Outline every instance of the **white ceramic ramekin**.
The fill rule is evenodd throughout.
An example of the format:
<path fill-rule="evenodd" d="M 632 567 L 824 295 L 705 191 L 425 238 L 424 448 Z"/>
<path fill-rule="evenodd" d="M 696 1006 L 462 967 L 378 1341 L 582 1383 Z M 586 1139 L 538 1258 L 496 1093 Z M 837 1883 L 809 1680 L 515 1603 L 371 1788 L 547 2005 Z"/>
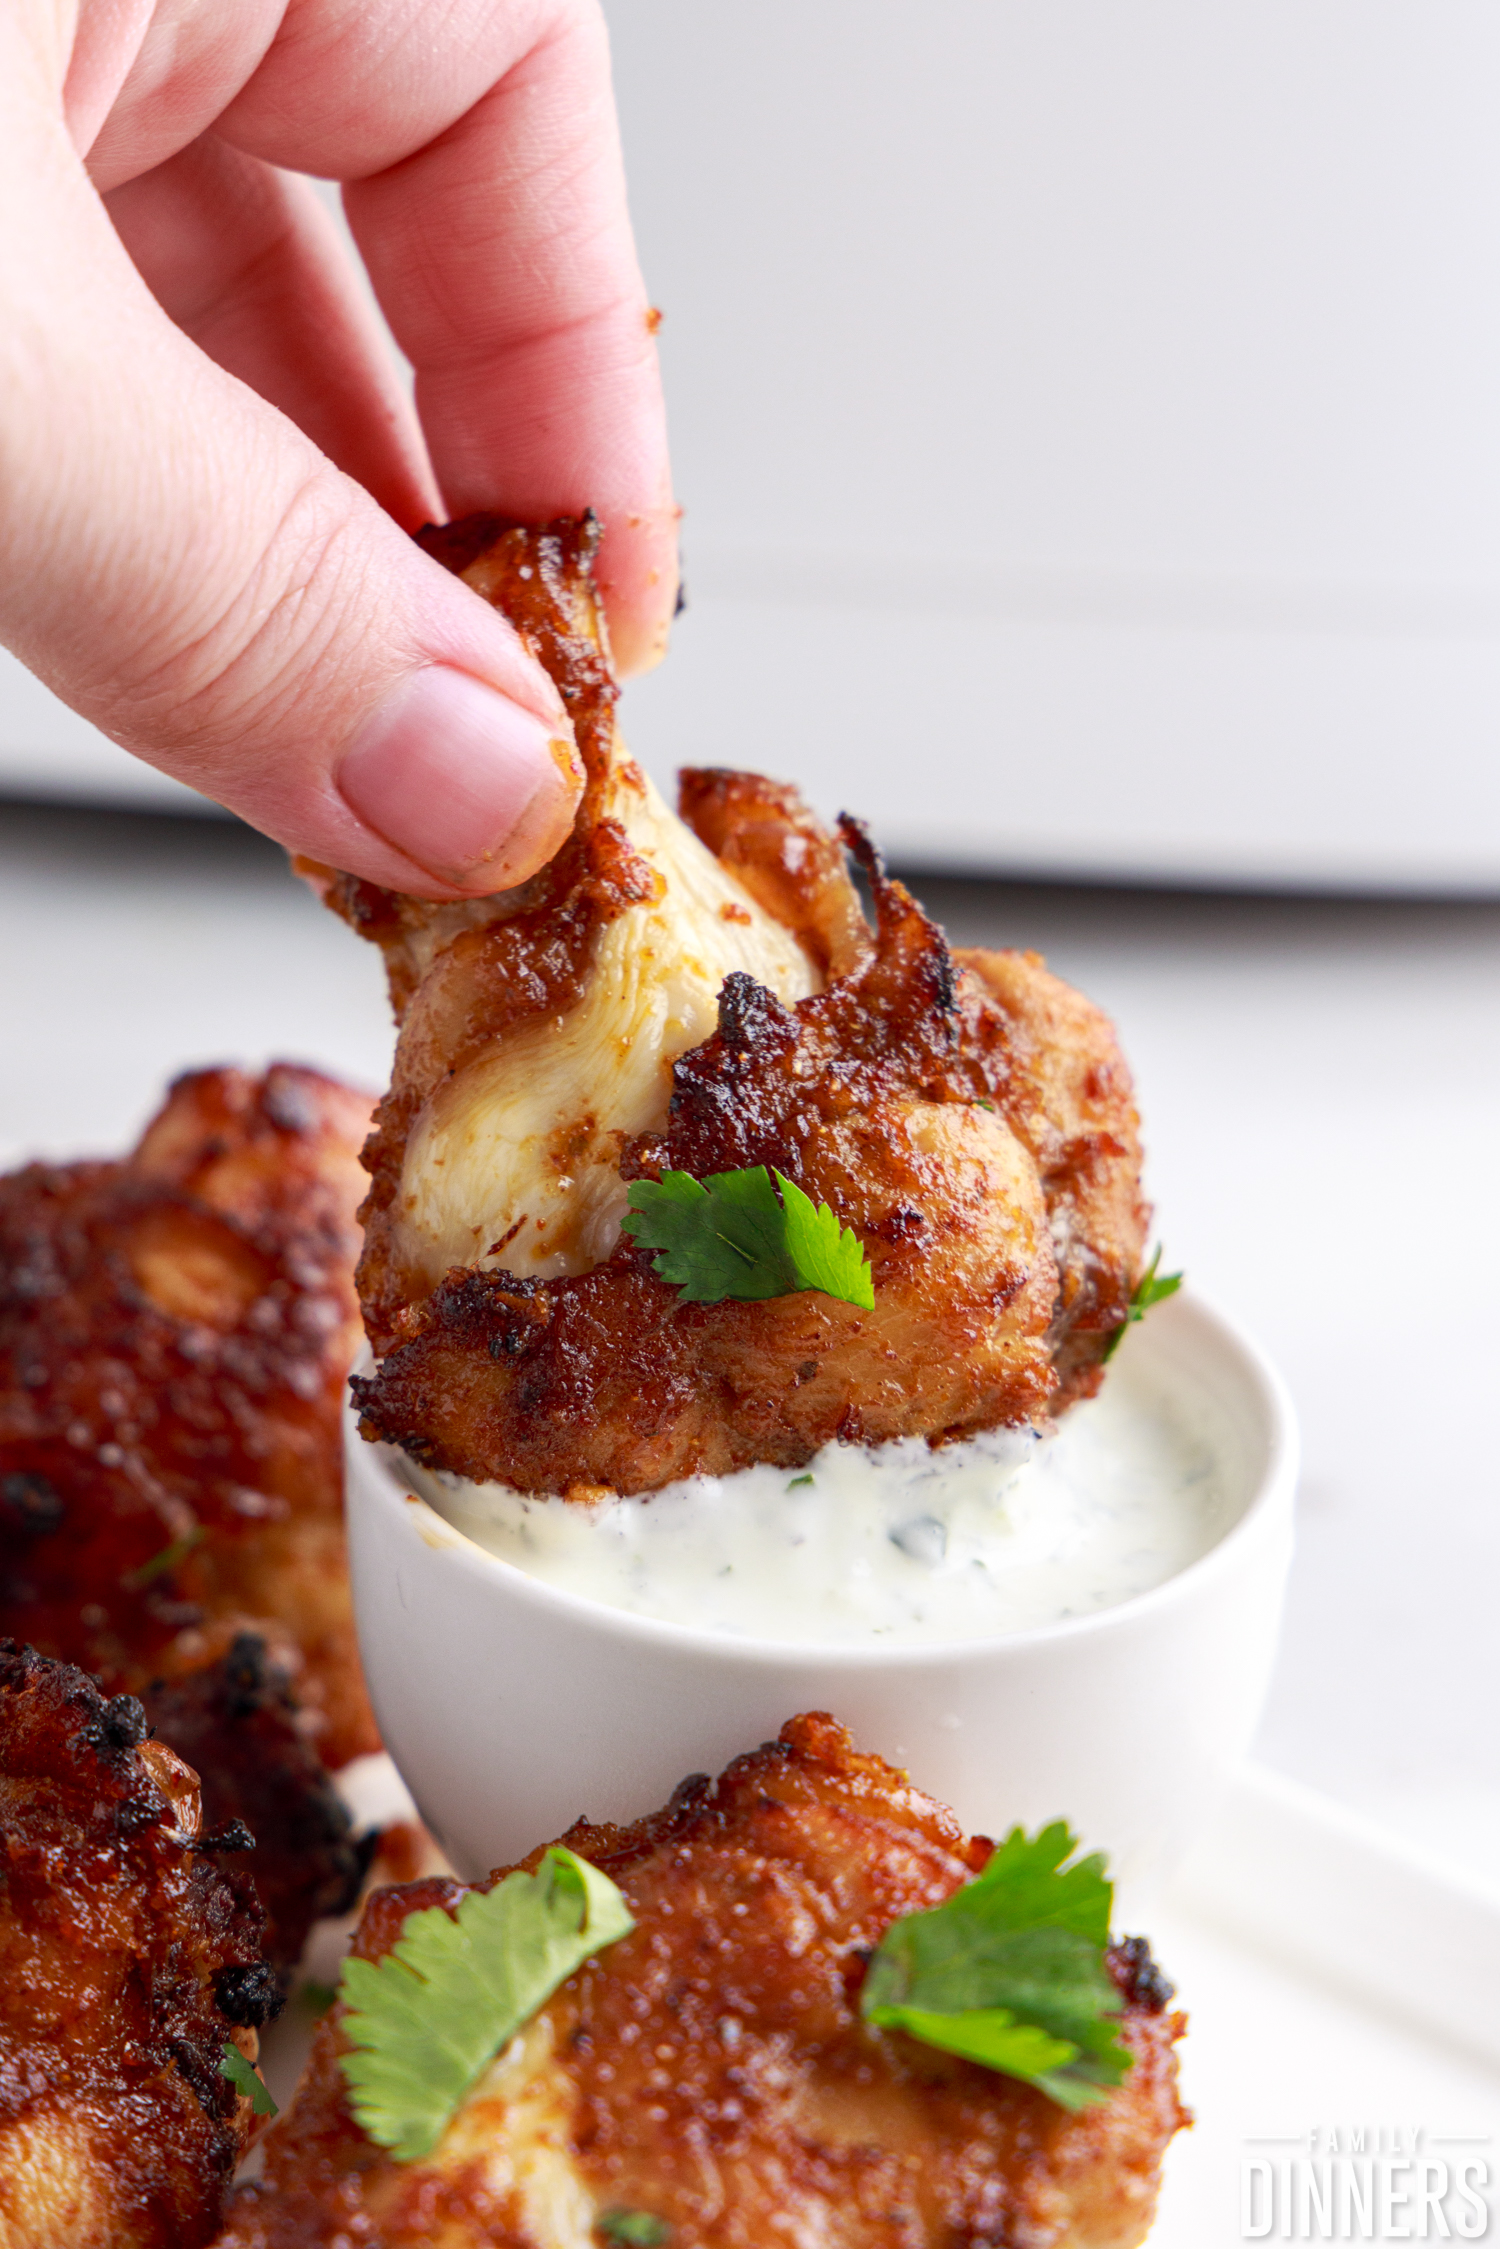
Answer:
<path fill-rule="evenodd" d="M 827 1709 L 849 1726 L 858 1744 L 909 1770 L 917 1785 L 950 1804 L 968 1829 L 992 1834 L 1065 1816 L 1090 1847 L 1105 1849 L 1128 1898 L 1146 1892 L 1187 1842 L 1249 1742 L 1269 1677 L 1291 1544 L 1297 1445 L 1291 1407 L 1276 1373 L 1228 1322 L 1186 1292 L 1159 1307 L 1124 1340 L 1125 1351 L 1152 1354 L 1152 1372 L 1217 1425 L 1241 1513 L 1217 1546 L 1174 1579 L 1113 1609 L 993 1640 L 901 1647 L 791 1645 L 705 1633 L 608 1608 L 535 1581 L 457 1533 L 402 1481 L 399 1455 L 361 1441 L 350 1418 L 348 1494 L 351 1560 L 362 1654 L 381 1731 L 425 1818 L 461 1873 L 471 1876 L 519 1858 L 578 1818 L 627 1821 L 658 1807 L 689 1772 L 716 1771 L 802 1710 Z"/>

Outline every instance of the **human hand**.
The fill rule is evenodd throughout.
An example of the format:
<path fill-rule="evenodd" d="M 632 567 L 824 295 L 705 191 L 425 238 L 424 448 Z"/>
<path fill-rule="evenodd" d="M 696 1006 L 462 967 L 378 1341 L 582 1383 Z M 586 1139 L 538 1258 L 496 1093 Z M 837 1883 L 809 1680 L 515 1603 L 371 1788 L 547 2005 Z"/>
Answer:
<path fill-rule="evenodd" d="M 592 0 L 24 0 L 9 0 L 0 29 L 0 638 L 67 701 L 137 755 L 197 787 L 294 849 L 389 886 L 431 897 L 483 894 L 525 877 L 564 840 L 580 787 L 569 725 L 554 687 L 503 619 L 405 536 L 424 521 L 487 507 L 534 518 L 596 506 L 605 523 L 599 573 L 619 668 L 642 669 L 662 653 L 677 589 L 675 526 L 651 316 L 629 232 L 603 21 Z M 347 216 L 392 329 L 416 369 L 417 425 L 326 211 L 291 171 L 341 179 Z"/>

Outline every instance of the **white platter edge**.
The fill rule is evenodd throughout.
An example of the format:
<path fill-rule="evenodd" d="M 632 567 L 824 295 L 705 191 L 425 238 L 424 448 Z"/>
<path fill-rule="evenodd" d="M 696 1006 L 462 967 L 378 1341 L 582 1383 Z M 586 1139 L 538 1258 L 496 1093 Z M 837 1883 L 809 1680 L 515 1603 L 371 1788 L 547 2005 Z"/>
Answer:
<path fill-rule="evenodd" d="M 1488 2240 L 1500 2233 L 1500 1894 L 1313 1790 L 1253 1762 L 1240 1770 L 1204 1833 L 1145 1922 L 1156 1956 L 1177 1985 L 1190 2028 L 1181 2050 L 1183 2092 L 1197 2122 L 1171 2149 L 1151 2249 L 1227 2249 L 1263 2234 L 1264 2205 L 1247 2202 L 1250 2170 L 1270 2166 L 1295 2197 L 1308 2170 L 1361 2142 L 1376 2173 L 1398 2192 L 1417 2174 L 1403 2164 L 1478 2162 L 1484 2169 Z M 1373 2234 L 1340 2231 L 1336 2239 L 1442 2238 L 1412 2229 L 1412 2213 L 1397 2204 Z M 1279 2221 L 1270 2239 L 1322 2238 L 1300 2226 L 1294 2200 L 1290 2224 Z"/>
<path fill-rule="evenodd" d="M 1210 1825 L 1172 1881 L 1166 1903 L 1353 1998 L 1500 2071 L 1500 1878 L 1493 1887 L 1422 1852 L 1358 1813 L 1261 1764 L 1242 1767 Z"/>

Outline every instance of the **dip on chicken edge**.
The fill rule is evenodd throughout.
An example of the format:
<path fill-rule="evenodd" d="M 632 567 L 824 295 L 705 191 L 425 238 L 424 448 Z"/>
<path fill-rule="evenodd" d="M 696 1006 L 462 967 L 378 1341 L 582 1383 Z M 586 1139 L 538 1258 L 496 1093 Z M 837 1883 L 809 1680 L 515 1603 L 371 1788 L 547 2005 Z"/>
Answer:
<path fill-rule="evenodd" d="M 827 1445 L 801 1473 L 762 1463 L 729 1475 L 689 1477 L 637 1498 L 604 1493 L 591 1503 L 528 1495 L 500 1483 L 479 1485 L 412 1466 L 410 1484 L 452 1528 L 526 1575 L 591 1602 L 699 1629 L 783 1642 L 921 1644 L 1022 1631 L 1110 1608 L 1163 1583 L 1211 1550 L 1237 1512 L 1210 1406 L 1174 1396 L 1148 1358 L 1124 1353 L 1099 1397 L 1074 1409 L 1052 1436 L 1005 1428 L 936 1449 L 915 1438 L 872 1447 Z"/>

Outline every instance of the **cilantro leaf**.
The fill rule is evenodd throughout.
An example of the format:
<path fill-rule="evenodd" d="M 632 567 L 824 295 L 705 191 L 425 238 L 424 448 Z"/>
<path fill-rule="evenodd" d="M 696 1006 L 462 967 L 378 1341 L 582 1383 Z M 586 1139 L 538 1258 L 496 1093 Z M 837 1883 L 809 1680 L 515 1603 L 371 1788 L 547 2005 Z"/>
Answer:
<path fill-rule="evenodd" d="M 595 2221 L 597 2231 L 608 2241 L 642 2249 L 657 2249 L 669 2240 L 672 2228 L 663 2220 L 652 2213 L 633 2209 L 617 2208 L 604 2211 Z"/>
<path fill-rule="evenodd" d="M 1184 1276 L 1181 1272 L 1157 1277 L 1162 1253 L 1158 1244 L 1131 1297 L 1126 1318 L 1110 1337 L 1102 1353 L 1101 1364 L 1108 1362 L 1118 1347 L 1129 1325 L 1142 1320 L 1146 1312 L 1156 1304 L 1174 1295 L 1182 1285 Z"/>
<path fill-rule="evenodd" d="M 123 1575 L 119 1582 L 124 1590 L 139 1591 L 174 1569 L 192 1553 L 207 1535 L 203 1525 L 195 1522 L 187 1531 L 160 1550 L 145 1563 Z"/>
<path fill-rule="evenodd" d="M 860 2000 L 865 2018 L 1039 2087 L 1063 2107 L 1075 2109 L 1103 2099 L 1129 2068 L 1129 2053 L 1115 2035 L 1121 1998 L 1104 1962 L 1113 1892 L 1098 1854 L 1066 1864 L 1078 1845 L 1065 1825 L 1057 1821 L 1032 1838 L 1015 1828 L 978 1877 L 937 1908 L 909 1915 L 891 1924 L 870 1963 Z"/>
<path fill-rule="evenodd" d="M 729 1299 L 758 1301 L 814 1289 L 869 1310 L 874 1308 L 873 1281 L 869 1260 L 852 1228 L 841 1228 L 836 1213 L 828 1205 L 815 1205 L 802 1189 L 779 1173 L 756 1166 L 698 1179 L 688 1173 L 668 1170 L 659 1181 L 632 1181 L 623 1227 L 642 1246 L 659 1252 L 653 1263 L 659 1276 L 681 1290 L 688 1301 L 714 1303 Z"/>
<path fill-rule="evenodd" d="M 628 1934 L 635 1924 L 621 1894 L 606 1876 L 562 1846 L 552 1847 L 533 1874 L 514 1870 L 490 1891 L 467 1893 L 454 1916 L 438 1906 L 409 1914 L 393 1950 L 376 1963 L 353 1958 L 345 1961 L 339 1994 L 347 2010 L 341 2027 L 354 2050 L 339 2057 L 356 2117 L 368 2136 L 406 2162 L 431 2154 L 464 2096 L 490 2061 L 585 1960 Z"/>
<path fill-rule="evenodd" d="M 231 2082 L 239 2093 L 250 2097 L 254 2115 L 275 2117 L 279 2112 L 278 2107 L 255 2068 L 236 2045 L 226 2040 L 222 2047 L 218 2073 Z"/>

